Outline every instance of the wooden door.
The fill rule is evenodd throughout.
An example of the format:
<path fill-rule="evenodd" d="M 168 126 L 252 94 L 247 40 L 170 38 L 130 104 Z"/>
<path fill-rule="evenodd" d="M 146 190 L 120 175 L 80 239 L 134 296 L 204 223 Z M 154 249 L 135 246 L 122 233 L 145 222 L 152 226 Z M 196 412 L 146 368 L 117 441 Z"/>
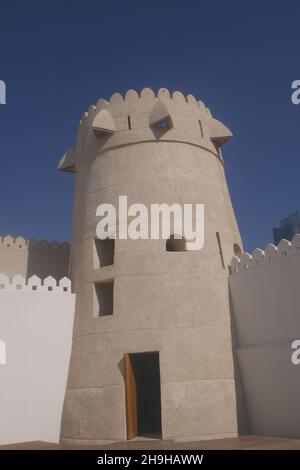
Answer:
<path fill-rule="evenodd" d="M 136 381 L 133 368 L 132 362 L 129 354 L 125 353 L 124 356 L 125 387 L 126 412 L 127 430 L 127 439 L 131 439 L 137 436 L 138 431 L 137 408 L 137 392 Z"/>

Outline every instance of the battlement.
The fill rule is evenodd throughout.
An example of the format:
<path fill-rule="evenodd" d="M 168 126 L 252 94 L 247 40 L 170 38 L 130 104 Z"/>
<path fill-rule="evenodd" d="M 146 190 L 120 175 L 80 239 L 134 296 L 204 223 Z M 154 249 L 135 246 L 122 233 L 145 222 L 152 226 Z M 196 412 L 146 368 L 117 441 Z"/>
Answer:
<path fill-rule="evenodd" d="M 4 291 L 35 292 L 45 292 L 49 293 L 56 292 L 67 293 L 71 293 L 71 283 L 70 278 L 64 277 L 57 282 L 57 281 L 54 277 L 50 276 L 46 277 L 43 281 L 39 276 L 34 275 L 28 278 L 27 283 L 25 277 L 19 274 L 11 278 L 4 273 L 0 273 L 0 292 Z"/>
<path fill-rule="evenodd" d="M 300 255 L 300 234 L 296 234 L 293 238 L 291 242 L 287 240 L 283 239 L 279 242 L 278 247 L 273 244 L 268 244 L 265 250 L 257 248 L 250 255 L 248 252 L 244 252 L 240 257 L 234 256 L 232 259 L 230 267 L 231 275 L 243 272 L 268 264 L 273 263 L 284 257 Z"/>
<path fill-rule="evenodd" d="M 192 94 L 185 96 L 178 90 L 171 94 L 168 89 L 162 88 L 155 94 L 150 88 L 144 88 L 139 95 L 135 90 L 128 90 L 124 97 L 119 93 L 114 93 L 107 102 L 103 97 L 96 104 L 91 106 L 88 111 L 84 113 L 80 122 L 77 140 L 75 147 L 67 151 L 61 159 L 58 168 L 63 171 L 75 172 L 82 161 L 86 161 L 86 155 L 93 156 L 113 148 L 143 142 L 167 141 L 187 143 L 204 148 L 214 154 L 222 161 L 219 148 L 232 137 L 231 131 L 219 121 L 213 118 L 209 110 L 202 101 L 198 101 Z"/>
<path fill-rule="evenodd" d="M 0 248 L 27 250 L 32 250 L 48 252 L 55 253 L 69 253 L 70 249 L 70 245 L 68 242 L 60 243 L 56 241 L 49 242 L 45 240 L 36 240 L 32 239 L 28 240 L 20 236 L 13 238 L 10 234 L 0 238 Z"/>
<path fill-rule="evenodd" d="M 170 101 L 171 100 L 183 106 L 185 111 L 192 111 L 198 108 L 209 117 L 212 117 L 210 111 L 202 101 L 198 101 L 193 95 L 189 94 L 185 96 L 179 91 L 176 91 L 172 93 L 166 88 L 160 88 L 156 94 L 151 88 L 146 87 L 139 93 L 135 90 L 131 89 L 127 91 L 124 97 L 119 93 L 117 92 L 110 97 L 108 101 L 102 98 L 99 99 L 96 105 L 91 105 L 88 111 L 84 113 L 80 122 L 83 122 L 97 111 L 108 108 L 110 106 L 120 106 L 119 113 L 121 114 L 125 109 L 134 113 L 138 111 L 149 112 L 150 107 L 148 103 L 153 103 L 159 99 Z"/>

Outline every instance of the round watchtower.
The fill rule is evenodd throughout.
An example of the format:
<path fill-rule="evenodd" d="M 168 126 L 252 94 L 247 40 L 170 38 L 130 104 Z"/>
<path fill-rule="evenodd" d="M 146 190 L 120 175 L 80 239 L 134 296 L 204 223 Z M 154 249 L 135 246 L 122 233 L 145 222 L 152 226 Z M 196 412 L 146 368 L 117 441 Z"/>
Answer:
<path fill-rule="evenodd" d="M 204 104 L 190 95 L 184 97 L 178 90 L 171 96 L 165 88 L 156 93 L 146 87 L 139 96 L 133 89 L 127 92 L 125 98 L 116 92 L 108 102 L 102 99 L 82 117 L 76 146 L 65 154 L 59 165 L 60 170 L 74 172 L 76 179 L 71 260 L 71 275 L 76 298 L 76 307 L 73 344 L 67 389 L 63 413 L 61 436 L 62 440 L 83 441 L 123 440 L 138 435 L 160 435 L 166 439 L 189 439 L 237 435 L 235 383 L 233 364 L 228 287 L 228 265 L 241 241 L 224 174 L 224 165 L 220 148 L 233 135 L 226 127 L 212 116 Z M 204 247 L 200 250 L 189 250 L 183 240 L 178 240 L 170 233 L 169 239 L 97 239 L 96 227 L 100 217 L 95 214 L 100 203 L 109 203 L 118 208 L 120 195 L 127 196 L 128 204 L 141 203 L 150 209 L 150 204 L 204 204 Z"/>

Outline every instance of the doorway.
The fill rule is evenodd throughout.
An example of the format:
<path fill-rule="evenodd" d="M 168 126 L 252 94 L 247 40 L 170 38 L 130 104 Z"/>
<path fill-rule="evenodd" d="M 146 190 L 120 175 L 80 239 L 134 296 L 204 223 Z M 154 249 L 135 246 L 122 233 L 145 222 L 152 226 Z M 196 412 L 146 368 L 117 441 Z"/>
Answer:
<path fill-rule="evenodd" d="M 161 398 L 160 381 L 159 352 L 145 352 L 143 353 L 133 353 L 124 355 L 125 380 L 126 404 L 127 432 L 127 439 L 131 439 L 137 436 L 161 438 Z"/>

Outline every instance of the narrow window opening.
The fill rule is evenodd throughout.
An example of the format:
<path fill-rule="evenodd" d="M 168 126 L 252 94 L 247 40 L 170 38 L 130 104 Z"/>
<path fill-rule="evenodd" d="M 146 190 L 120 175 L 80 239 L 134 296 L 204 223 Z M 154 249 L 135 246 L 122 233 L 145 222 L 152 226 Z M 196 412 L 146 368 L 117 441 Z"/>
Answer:
<path fill-rule="evenodd" d="M 96 303 L 96 316 L 107 316 L 113 314 L 113 296 L 114 282 L 112 281 L 105 282 L 95 283 Z"/>
<path fill-rule="evenodd" d="M 53 291 L 53 287 L 52 286 L 48 286 L 48 291 Z"/>
<path fill-rule="evenodd" d="M 203 132 L 203 128 L 201 120 L 197 121 L 199 122 L 199 124 L 201 136 L 202 138 L 204 136 Z"/>
<path fill-rule="evenodd" d="M 181 238 L 175 238 L 175 236 L 173 233 L 168 240 L 166 242 L 166 251 L 169 252 L 182 252 L 186 251 L 186 241 L 183 237 Z"/>
<path fill-rule="evenodd" d="M 103 240 L 97 239 L 95 239 L 95 246 L 97 255 L 96 266 L 98 267 L 102 267 L 112 265 L 114 264 L 114 260 L 115 240 L 113 239 L 108 238 Z"/>
<path fill-rule="evenodd" d="M 128 130 L 131 130 L 132 129 L 131 124 L 131 116 L 129 115 L 127 116 L 128 126 Z"/>
<path fill-rule="evenodd" d="M 68 288 L 67 287 L 63 287 L 63 292 L 68 292 Z"/>
<path fill-rule="evenodd" d="M 37 286 L 35 285 L 33 285 L 32 288 L 33 291 L 37 290 Z"/>
<path fill-rule="evenodd" d="M 219 250 L 219 253 L 223 269 L 225 269 L 225 265 L 223 253 L 221 242 L 221 240 L 219 232 L 216 232 L 216 236 Z"/>

